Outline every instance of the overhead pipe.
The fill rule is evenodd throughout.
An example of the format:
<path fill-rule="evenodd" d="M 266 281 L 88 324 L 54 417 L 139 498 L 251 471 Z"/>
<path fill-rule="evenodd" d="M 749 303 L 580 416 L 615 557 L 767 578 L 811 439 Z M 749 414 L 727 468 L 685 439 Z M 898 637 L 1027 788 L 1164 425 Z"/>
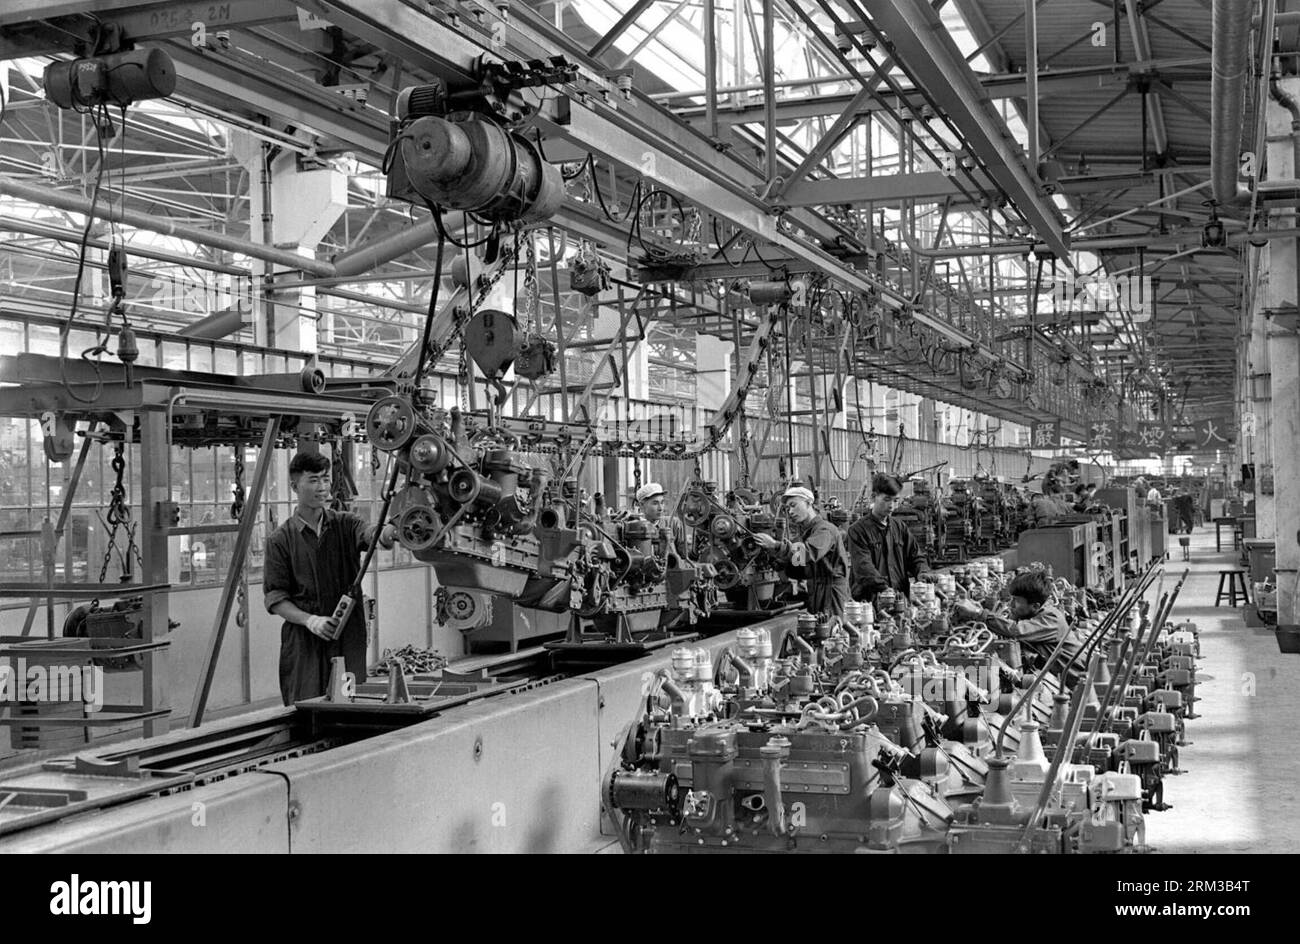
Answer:
<path fill-rule="evenodd" d="M 329 276 L 334 274 L 333 264 L 216 232 L 186 225 L 145 213 L 103 203 L 94 207 L 94 216 L 106 220 L 111 216 L 117 221 L 137 228 L 210 246 L 316 275 Z M 9 177 L 0 176 L 0 195 L 7 196 L 88 216 L 92 209 L 89 201 L 60 190 L 26 184 Z"/>
<path fill-rule="evenodd" d="M 130 255 L 176 265 L 197 268 L 234 277 L 250 278 L 250 271 L 246 268 L 213 261 L 150 247 L 133 245 L 128 248 Z M 8 231 L 52 240 L 79 243 L 81 239 L 81 232 L 32 220 L 23 220 L 5 216 L 0 218 L 0 232 Z M 107 250 L 111 248 L 109 241 L 92 237 L 85 242 L 89 248 Z"/>
<path fill-rule="evenodd" d="M 1238 167 L 1246 88 L 1250 70 L 1250 36 L 1254 0 L 1212 0 L 1211 167 L 1212 192 L 1215 200 L 1223 207 L 1236 205 L 1249 201 L 1250 191 L 1238 185 Z"/>
<path fill-rule="evenodd" d="M 436 219 L 430 218 L 337 255 L 333 259 L 333 277 L 355 276 L 372 271 L 380 265 L 427 245 L 437 238 L 438 232 Z"/>
<path fill-rule="evenodd" d="M 181 328 L 176 332 L 176 336 L 196 339 L 217 340 L 238 332 L 251 324 L 251 311 L 236 306 L 215 312 Z"/>

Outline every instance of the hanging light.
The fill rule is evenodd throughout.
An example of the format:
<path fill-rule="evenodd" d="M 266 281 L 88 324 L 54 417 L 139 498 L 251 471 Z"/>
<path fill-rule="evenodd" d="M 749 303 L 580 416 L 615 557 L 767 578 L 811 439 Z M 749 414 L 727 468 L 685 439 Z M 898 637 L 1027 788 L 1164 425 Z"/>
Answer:
<path fill-rule="evenodd" d="M 1226 243 L 1226 235 L 1224 226 L 1217 216 L 1217 212 L 1212 200 L 1210 203 L 1210 218 L 1204 226 L 1202 236 L 1202 248 L 1216 248 L 1223 247 Z"/>

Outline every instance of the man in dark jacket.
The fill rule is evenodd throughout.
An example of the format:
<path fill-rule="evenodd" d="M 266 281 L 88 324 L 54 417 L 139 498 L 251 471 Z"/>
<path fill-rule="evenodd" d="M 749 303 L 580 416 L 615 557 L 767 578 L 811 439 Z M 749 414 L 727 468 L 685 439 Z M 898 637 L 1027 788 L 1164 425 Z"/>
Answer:
<path fill-rule="evenodd" d="M 316 454 L 298 454 L 289 465 L 290 482 L 299 499 L 294 514 L 267 539 L 264 569 L 264 602 L 267 610 L 285 620 L 281 630 L 279 673 L 283 704 L 323 695 L 328 684 L 331 658 L 341 656 L 359 684 L 366 679 L 366 635 L 362 601 L 358 600 L 346 625 L 340 630 L 330 618 L 341 597 L 348 593 L 360 570 L 360 557 L 378 536 L 381 547 L 393 547 L 394 526 L 368 525 L 358 514 L 334 512 L 327 507 L 331 499 L 329 459 Z"/>
<path fill-rule="evenodd" d="M 840 530 L 817 514 L 813 506 L 815 498 L 810 490 L 801 486 L 792 486 L 783 493 L 783 506 L 795 530 L 795 540 L 779 541 L 766 533 L 755 533 L 754 541 L 785 563 L 787 573 L 793 578 L 807 580 L 807 608 L 811 613 L 842 617 L 849 597 L 849 560 Z"/>
<path fill-rule="evenodd" d="M 849 526 L 846 541 L 851 559 L 851 588 L 853 599 L 871 601 L 882 590 L 889 588 L 903 594 L 909 593 L 911 579 L 929 570 L 928 562 L 906 525 L 893 517 L 901 489 L 900 483 L 893 476 L 878 474 L 873 477 L 870 512 Z"/>

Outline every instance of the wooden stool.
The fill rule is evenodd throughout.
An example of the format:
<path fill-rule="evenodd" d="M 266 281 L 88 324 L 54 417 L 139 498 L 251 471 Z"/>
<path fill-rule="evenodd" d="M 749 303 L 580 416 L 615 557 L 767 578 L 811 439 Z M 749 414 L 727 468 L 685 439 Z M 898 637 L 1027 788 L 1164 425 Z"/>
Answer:
<path fill-rule="evenodd" d="M 1235 608 L 1238 604 L 1238 585 L 1240 588 L 1240 592 L 1243 603 L 1250 604 L 1250 599 L 1246 584 L 1244 571 L 1237 569 L 1219 571 L 1220 577 L 1216 596 L 1215 607 L 1219 606 L 1226 595 L 1230 606 Z M 1225 579 L 1227 580 L 1227 589 L 1223 588 Z"/>
<path fill-rule="evenodd" d="M 1182 558 L 1185 562 L 1190 560 L 1190 548 L 1189 550 L 1190 539 L 1188 535 L 1182 535 L 1178 538 L 1182 553 Z"/>

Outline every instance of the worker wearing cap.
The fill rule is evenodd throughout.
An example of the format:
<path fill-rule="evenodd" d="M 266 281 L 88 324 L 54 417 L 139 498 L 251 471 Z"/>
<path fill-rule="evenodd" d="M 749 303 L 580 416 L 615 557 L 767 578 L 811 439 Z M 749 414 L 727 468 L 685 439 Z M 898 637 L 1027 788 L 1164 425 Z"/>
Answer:
<path fill-rule="evenodd" d="M 849 598 L 849 559 L 840 530 L 816 513 L 814 506 L 815 497 L 811 490 L 802 486 L 792 486 L 783 493 L 783 508 L 794 529 L 795 540 L 780 541 L 765 533 L 753 534 L 754 540 L 766 551 L 785 563 L 787 573 L 793 578 L 807 580 L 807 608 L 811 613 L 842 617 Z"/>
<path fill-rule="evenodd" d="M 911 579 L 929 570 L 927 559 L 905 523 L 892 515 L 900 500 L 901 484 L 892 475 L 878 474 L 872 478 L 872 491 L 869 512 L 849 527 L 846 541 L 851 558 L 853 599 L 870 602 L 881 590 L 892 589 L 901 594 L 909 593 Z"/>
<path fill-rule="evenodd" d="M 685 526 L 679 517 L 666 514 L 667 492 L 660 483 L 647 483 L 637 490 L 635 497 L 642 515 L 653 525 L 670 531 L 673 549 L 680 558 L 686 559 L 690 558 Z"/>

